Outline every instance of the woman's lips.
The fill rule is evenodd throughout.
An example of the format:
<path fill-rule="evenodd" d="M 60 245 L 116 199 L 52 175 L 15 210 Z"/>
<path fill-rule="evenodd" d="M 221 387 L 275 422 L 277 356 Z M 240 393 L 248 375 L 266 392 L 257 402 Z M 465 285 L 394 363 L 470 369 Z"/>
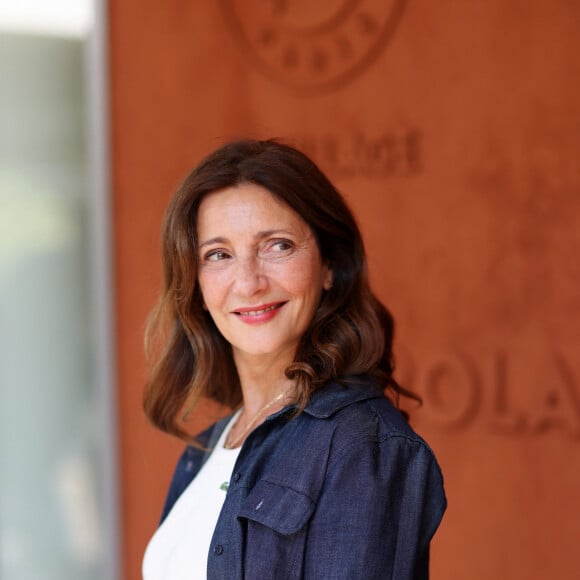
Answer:
<path fill-rule="evenodd" d="M 261 305 L 238 309 L 233 312 L 239 319 L 248 324 L 254 324 L 266 322 L 270 320 L 276 316 L 281 308 L 287 303 L 285 302 L 275 302 Z"/>

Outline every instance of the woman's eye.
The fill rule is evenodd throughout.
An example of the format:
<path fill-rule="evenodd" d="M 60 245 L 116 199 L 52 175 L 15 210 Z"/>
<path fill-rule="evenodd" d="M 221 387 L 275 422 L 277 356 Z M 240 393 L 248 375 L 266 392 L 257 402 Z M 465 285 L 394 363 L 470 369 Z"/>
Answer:
<path fill-rule="evenodd" d="M 289 240 L 284 239 L 280 240 L 277 240 L 272 243 L 271 248 L 275 251 L 282 252 L 287 251 L 293 248 L 294 244 Z"/>
<path fill-rule="evenodd" d="M 229 254 L 226 252 L 222 250 L 213 250 L 207 253 L 206 253 L 204 257 L 204 261 L 209 262 L 214 262 L 223 260 L 228 258 Z"/>

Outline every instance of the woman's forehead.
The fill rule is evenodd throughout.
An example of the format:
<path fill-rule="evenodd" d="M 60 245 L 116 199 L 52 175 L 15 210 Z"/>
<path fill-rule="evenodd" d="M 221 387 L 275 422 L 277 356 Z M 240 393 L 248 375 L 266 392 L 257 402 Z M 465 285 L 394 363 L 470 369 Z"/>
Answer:
<path fill-rule="evenodd" d="M 233 232 L 252 232 L 257 235 L 261 232 L 266 232 L 272 230 L 310 230 L 309 226 L 296 211 L 265 188 L 259 185 L 251 183 L 247 183 L 218 190 L 205 196 L 200 205 L 198 213 L 197 228 L 200 241 L 204 237 L 220 230 L 225 230 Z"/>

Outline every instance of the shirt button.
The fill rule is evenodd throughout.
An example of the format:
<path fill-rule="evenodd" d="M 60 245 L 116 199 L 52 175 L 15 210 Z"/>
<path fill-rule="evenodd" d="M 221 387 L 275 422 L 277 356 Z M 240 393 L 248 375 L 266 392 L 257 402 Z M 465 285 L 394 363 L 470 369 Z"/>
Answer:
<path fill-rule="evenodd" d="M 224 549 L 222 545 L 215 545 L 213 549 L 214 554 L 218 555 L 218 556 L 222 554 Z"/>
<path fill-rule="evenodd" d="M 234 482 L 238 482 L 240 480 L 241 476 L 242 475 L 238 472 L 234 474 L 233 479 Z"/>

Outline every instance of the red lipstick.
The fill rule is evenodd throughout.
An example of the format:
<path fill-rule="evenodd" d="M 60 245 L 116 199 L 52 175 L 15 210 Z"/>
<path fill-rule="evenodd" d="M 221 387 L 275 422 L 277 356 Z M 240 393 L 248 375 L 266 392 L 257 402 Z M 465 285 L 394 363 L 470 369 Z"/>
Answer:
<path fill-rule="evenodd" d="M 240 308 L 233 311 L 234 314 L 243 322 L 247 324 L 259 324 L 267 322 L 273 319 L 278 314 L 280 310 L 287 302 L 272 302 L 274 303 L 263 304 L 255 306 Z"/>

